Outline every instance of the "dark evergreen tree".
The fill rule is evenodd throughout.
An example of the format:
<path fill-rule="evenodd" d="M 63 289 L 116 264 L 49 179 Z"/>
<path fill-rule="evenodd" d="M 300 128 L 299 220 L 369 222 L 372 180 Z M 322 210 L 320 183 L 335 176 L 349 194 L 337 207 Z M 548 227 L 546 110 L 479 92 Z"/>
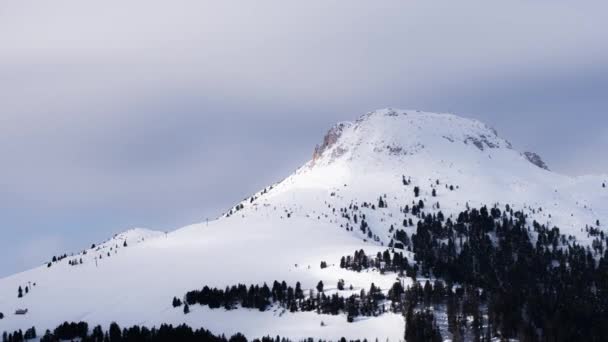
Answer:
<path fill-rule="evenodd" d="M 122 341 L 122 332 L 118 324 L 114 322 L 113 321 L 110 325 L 108 334 L 109 340 L 111 342 L 118 342 Z"/>
<path fill-rule="evenodd" d="M 323 292 L 324 285 L 322 281 L 319 281 L 319 282 L 316 287 L 317 291 L 321 293 L 322 292 Z"/>
<path fill-rule="evenodd" d="M 378 204 L 378 208 L 385 208 L 386 206 L 386 204 L 382 197 L 379 197 Z"/>
<path fill-rule="evenodd" d="M 182 303 L 180 299 L 176 297 L 174 297 L 173 300 L 172 305 L 174 308 L 179 307 L 183 304 Z"/>
<path fill-rule="evenodd" d="M 232 342 L 247 342 L 247 338 L 243 335 L 240 333 L 238 333 L 234 335 L 227 341 Z"/>
<path fill-rule="evenodd" d="M 37 335 L 35 327 L 31 327 L 30 329 L 26 330 L 25 334 L 24 335 L 24 339 L 28 340 L 32 339 L 36 339 L 37 337 Z"/>
<path fill-rule="evenodd" d="M 97 325 L 93 330 L 91 335 L 90 338 L 92 341 L 93 342 L 103 342 L 104 338 L 104 333 L 102 327 L 99 325 Z"/>

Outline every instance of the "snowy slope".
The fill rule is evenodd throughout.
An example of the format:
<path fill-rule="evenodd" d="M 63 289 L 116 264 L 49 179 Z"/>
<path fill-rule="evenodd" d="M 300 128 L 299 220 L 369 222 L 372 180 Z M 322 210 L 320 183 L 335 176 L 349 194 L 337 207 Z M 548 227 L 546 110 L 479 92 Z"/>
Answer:
<path fill-rule="evenodd" d="M 430 203 L 439 202 L 444 213 L 457 213 L 465 209 L 467 204 L 472 207 L 499 204 L 502 208 L 506 203 L 529 214 L 531 218 L 550 226 L 555 225 L 584 241 L 587 235 L 580 235 L 580 228 L 586 225 L 595 226 L 596 220 L 605 221 L 608 217 L 608 189 L 602 187 L 608 176 L 589 176 L 573 178 L 548 171 L 529 161 L 524 154 L 514 150 L 509 142 L 499 137 L 496 132 L 479 121 L 466 119 L 454 115 L 384 109 L 364 115 L 354 123 L 340 123 L 330 130 L 322 145 L 317 147 L 313 159 L 258 200 L 251 203 L 244 201 L 242 206 L 255 210 L 261 207 L 281 206 L 296 214 L 313 217 L 326 210 L 328 204 L 334 207 L 365 202 L 377 204 L 378 197 L 386 194 L 390 208 L 371 212 L 370 216 L 379 216 L 386 221 L 374 225 L 381 231 L 392 223 L 398 226 L 400 222 L 399 208 L 415 200 L 412 187 L 420 186 L 421 198 Z M 405 188 L 401 182 L 403 175 L 413 182 Z M 434 188 L 437 194 L 435 199 L 431 195 Z M 454 192 L 447 189 L 454 185 Z"/>
<path fill-rule="evenodd" d="M 0 280 L 0 310 L 7 317 L 0 321 L 0 331 L 30 328 L 34 324 L 40 332 L 64 321 L 87 321 L 91 324 L 108 324 L 114 320 L 123 325 L 142 324 L 151 326 L 166 322 L 203 326 L 217 333 L 231 334 L 240 331 L 253 338 L 268 334 L 296 338 L 313 337 L 335 339 L 339 337 L 402 340 L 404 327 L 403 318 L 393 313 L 348 324 L 344 316 L 327 316 L 314 313 L 284 313 L 279 309 L 262 313 L 244 309 L 229 311 L 192 307 L 189 316 L 171 307 L 171 298 L 205 285 L 223 287 L 239 283 L 260 284 L 274 281 L 301 282 L 304 289 L 311 289 L 322 279 L 331 294 L 340 278 L 358 290 L 369 287 L 372 282 L 386 290 L 393 284 L 396 276 L 367 272 L 357 273 L 337 268 L 340 257 L 363 247 L 368 254 L 383 250 L 390 241 L 390 226 L 400 227 L 404 216 L 400 209 L 422 198 L 430 206 L 438 202 L 441 207 L 427 208 L 427 212 L 440 210 L 449 217 L 471 206 L 506 204 L 526 212 L 538 222 L 559 226 L 563 233 L 574 235 L 581 243 L 591 243 L 582 227 L 608 222 L 608 189 L 601 186 L 608 176 L 570 177 L 547 171 L 537 159 L 515 150 L 492 129 L 482 123 L 452 115 L 385 109 L 369 113 L 352 123 L 341 123 L 332 128 L 314 152 L 313 159 L 284 180 L 255 194 L 237 205 L 216 221 L 188 226 L 167 234 L 139 229 L 129 231 L 75 256 Z M 354 223 L 341 212 L 352 204 L 360 208 L 359 213 L 365 215 L 374 236 L 370 238 L 358 229 L 346 230 Z M 388 204 L 387 208 L 364 208 L 363 202 L 377 205 L 381 195 Z M 25 298 L 17 298 L 17 287 L 34 284 Z M 28 308 L 27 316 L 12 315 L 17 308 Z M 414 186 L 420 187 L 420 198 L 414 198 Z M 320 261 L 326 261 L 331 267 L 320 269 Z M 412 182 L 406 186 L 401 182 L 404 176 Z M 68 265 L 73 259 L 78 261 L 76 266 Z M 414 228 L 404 228 L 410 235 Z"/>

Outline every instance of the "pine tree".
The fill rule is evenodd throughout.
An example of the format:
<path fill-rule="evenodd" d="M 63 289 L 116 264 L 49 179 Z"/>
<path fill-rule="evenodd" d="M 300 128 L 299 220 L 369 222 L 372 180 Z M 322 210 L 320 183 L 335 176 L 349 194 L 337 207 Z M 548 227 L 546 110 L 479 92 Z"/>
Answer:
<path fill-rule="evenodd" d="M 188 314 L 190 311 L 188 303 L 186 303 L 184 304 L 184 308 L 183 310 L 184 314 Z"/>
<path fill-rule="evenodd" d="M 23 296 L 23 290 L 21 286 L 19 286 L 18 291 L 18 298 L 22 298 Z"/>
<path fill-rule="evenodd" d="M 93 330 L 91 336 L 90 336 L 92 341 L 98 342 L 102 342 L 104 338 L 104 333 L 102 327 L 99 325 L 97 325 Z"/>
<path fill-rule="evenodd" d="M 483 325 L 482 322 L 482 318 L 481 313 L 477 307 L 474 312 L 473 319 L 472 327 L 474 335 L 474 342 L 479 342 L 481 341 Z"/>
<path fill-rule="evenodd" d="M 322 281 L 319 281 L 319 282 L 316 287 L 317 291 L 320 293 L 324 292 L 323 291 L 324 285 Z"/>
<path fill-rule="evenodd" d="M 51 332 L 47 329 L 43 337 L 41 338 L 40 342 L 51 342 L 55 341 L 55 339 Z"/>
<path fill-rule="evenodd" d="M 436 189 L 433 189 L 432 192 L 432 196 L 435 197 L 437 196 Z"/>
<path fill-rule="evenodd" d="M 419 197 L 420 191 L 419 187 L 417 186 L 415 186 L 414 189 L 414 193 L 415 197 Z"/>
<path fill-rule="evenodd" d="M 298 299 L 302 299 L 304 298 L 304 294 L 302 289 L 301 288 L 301 283 L 299 282 L 296 283 L 295 293 L 295 297 Z"/>
<path fill-rule="evenodd" d="M 109 339 L 111 342 L 120 341 L 122 340 L 122 333 L 120 328 L 118 324 L 114 322 L 112 322 L 109 328 Z"/>
<path fill-rule="evenodd" d="M 182 304 L 181 300 L 179 298 L 175 297 L 173 299 L 172 305 L 174 308 L 177 307 L 181 306 Z"/>
<path fill-rule="evenodd" d="M 429 280 L 428 279 L 425 283 L 424 288 L 424 300 L 425 306 L 429 306 L 432 298 L 433 289 L 431 285 Z"/>
<path fill-rule="evenodd" d="M 380 198 L 379 196 L 378 207 L 379 208 L 386 208 L 386 203 L 381 196 Z"/>
<path fill-rule="evenodd" d="M 25 331 L 24 338 L 26 340 L 34 339 L 37 337 L 37 333 L 36 332 L 35 327 L 33 327 Z"/>

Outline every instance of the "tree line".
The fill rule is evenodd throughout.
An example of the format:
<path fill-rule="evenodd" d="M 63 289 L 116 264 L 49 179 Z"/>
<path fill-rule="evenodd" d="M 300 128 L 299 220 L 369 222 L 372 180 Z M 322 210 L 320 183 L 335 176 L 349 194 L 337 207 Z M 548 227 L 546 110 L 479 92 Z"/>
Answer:
<path fill-rule="evenodd" d="M 375 255 L 366 255 L 365 251 L 362 249 L 358 251 L 355 251 L 353 255 L 343 256 L 340 260 L 340 268 L 358 272 L 367 269 L 376 269 L 382 274 L 389 272 L 397 273 L 401 276 L 406 275 L 409 277 L 415 277 L 415 273 L 417 269 L 417 265 L 410 265 L 409 260 L 400 252 L 393 249 L 388 249 L 383 252 L 379 252 Z"/>
<path fill-rule="evenodd" d="M 99 324 L 90 331 L 87 322 L 71 323 L 65 322 L 52 331 L 47 330 L 39 342 L 54 342 L 76 340 L 84 342 L 170 342 L 178 341 L 191 342 L 248 342 L 248 338 L 239 332 L 228 338 L 223 335 L 216 335 L 203 328 L 194 329 L 186 325 L 180 325 L 176 326 L 165 324 L 150 329 L 144 326 L 134 326 L 122 329 L 117 323 L 112 323 L 106 331 Z M 3 333 L 3 342 L 20 342 L 37 338 L 34 327 L 24 333 L 19 331 L 9 334 Z M 266 337 L 253 339 L 252 342 L 293 342 L 290 339 L 278 336 L 274 337 L 266 336 Z M 342 337 L 338 342 L 367 342 L 367 340 L 348 340 Z M 301 342 L 329 342 L 325 340 L 317 340 L 310 338 L 299 341 Z"/>
<path fill-rule="evenodd" d="M 324 284 L 319 282 L 315 291 L 311 288 L 306 295 L 299 282 L 293 287 L 284 282 L 274 281 L 271 289 L 265 282 L 262 286 L 256 285 L 247 286 L 243 284 L 235 285 L 221 289 L 204 286 L 203 289 L 190 291 L 185 294 L 183 303 L 179 298 L 174 297 L 172 303 L 174 307 L 184 306 L 184 313 L 190 313 L 190 306 L 197 304 L 207 306 L 212 309 L 223 308 L 227 310 L 232 310 L 240 307 L 267 311 L 273 304 L 291 312 L 314 312 L 333 315 L 346 314 L 348 322 L 352 322 L 357 316 L 377 316 L 387 312 L 387 298 L 380 288 L 372 284 L 367 292 L 364 288 L 357 294 L 352 294 L 348 297 L 340 296 L 338 292 L 327 296 L 324 291 Z M 343 283 L 338 282 L 338 288 L 345 288 Z"/>

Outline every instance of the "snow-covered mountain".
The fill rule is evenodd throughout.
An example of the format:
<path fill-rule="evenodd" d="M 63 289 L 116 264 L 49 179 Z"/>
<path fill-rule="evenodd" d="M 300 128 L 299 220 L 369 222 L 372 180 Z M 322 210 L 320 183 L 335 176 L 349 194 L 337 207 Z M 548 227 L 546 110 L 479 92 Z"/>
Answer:
<path fill-rule="evenodd" d="M 35 327 L 41 331 L 67 321 L 85 321 L 106 326 L 114 320 L 124 326 L 137 324 L 151 326 L 167 323 L 186 323 L 194 327 L 203 326 L 215 333 L 233 334 L 240 331 L 248 336 L 279 335 L 296 339 L 311 337 L 335 340 L 341 337 L 356 339 L 403 340 L 404 322 L 402 315 L 389 313 L 348 323 L 344 316 L 320 315 L 314 312 L 286 312 L 278 308 L 262 312 L 249 309 L 227 310 L 197 306 L 187 315 L 171 306 L 171 298 L 206 285 L 221 288 L 235 284 L 270 284 L 275 280 L 301 283 L 304 290 L 313 289 L 320 280 L 325 284 L 327 293 L 337 293 L 336 285 L 340 278 L 353 287 L 353 294 L 374 284 L 386 291 L 396 281 L 396 275 L 370 271 L 358 273 L 339 268 L 340 258 L 362 248 L 370 255 L 385 250 L 392 240 L 395 226 L 413 235 L 415 227 L 402 227 L 403 218 L 418 219 L 402 210 L 422 200 L 426 204 L 425 211 L 431 213 L 442 212 L 447 218 L 471 207 L 508 205 L 527 214 L 531 222 L 560 227 L 562 234 L 573 235 L 580 244 L 592 244 L 584 228 L 608 221 L 608 176 L 571 177 L 551 172 L 538 154 L 517 151 L 493 129 L 480 122 L 448 114 L 384 109 L 365 114 L 356 121 L 336 124 L 314 150 L 312 159 L 290 176 L 238 203 L 217 220 L 191 225 L 168 233 L 137 229 L 128 231 L 82 252 L 0 280 L 0 310 L 5 316 L 0 322 L 0 332 Z M 369 227 L 363 232 L 353 220 L 353 206 Z M 18 286 L 29 289 L 22 298 L 17 298 Z M 16 309 L 28 309 L 27 315 L 13 315 Z M 318 267 L 322 261 L 327 262 L 328 268 Z"/>

